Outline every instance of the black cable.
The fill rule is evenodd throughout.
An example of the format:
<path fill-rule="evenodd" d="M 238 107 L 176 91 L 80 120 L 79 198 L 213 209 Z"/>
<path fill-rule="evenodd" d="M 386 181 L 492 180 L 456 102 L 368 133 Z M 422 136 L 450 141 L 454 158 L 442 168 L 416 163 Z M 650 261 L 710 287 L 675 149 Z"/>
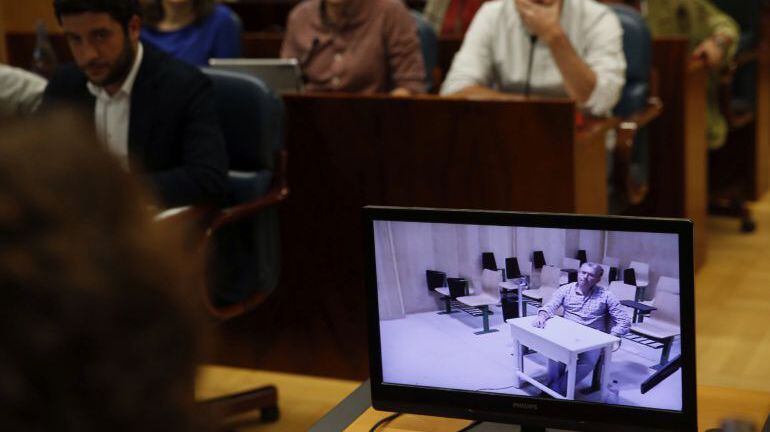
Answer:
<path fill-rule="evenodd" d="M 369 432 L 375 432 L 379 427 L 387 424 L 402 415 L 402 413 L 396 413 L 379 420 L 378 422 L 373 425 Z"/>
<path fill-rule="evenodd" d="M 524 91 L 524 96 L 528 98 L 530 91 L 530 85 L 532 69 L 533 65 L 534 51 L 537 40 L 537 35 L 531 35 L 530 38 L 531 45 L 530 46 L 530 51 L 529 55 L 527 72 Z"/>
<path fill-rule="evenodd" d="M 482 388 L 474 390 L 477 392 L 486 391 L 493 391 L 506 390 L 517 386 L 515 384 L 511 384 L 513 385 L 503 387 L 495 388 Z"/>
<path fill-rule="evenodd" d="M 473 421 L 472 423 L 465 427 L 457 431 L 458 432 L 464 432 L 468 431 L 477 426 L 481 424 L 481 421 L 480 421 L 476 420 L 478 421 Z"/>
<path fill-rule="evenodd" d="M 402 413 L 395 413 L 381 419 L 376 423 L 372 427 L 368 432 L 374 432 L 380 427 L 386 425 L 402 415 Z M 482 422 L 477 420 L 457 431 L 458 432 L 465 432 L 469 431 L 473 428 L 481 424 Z"/>

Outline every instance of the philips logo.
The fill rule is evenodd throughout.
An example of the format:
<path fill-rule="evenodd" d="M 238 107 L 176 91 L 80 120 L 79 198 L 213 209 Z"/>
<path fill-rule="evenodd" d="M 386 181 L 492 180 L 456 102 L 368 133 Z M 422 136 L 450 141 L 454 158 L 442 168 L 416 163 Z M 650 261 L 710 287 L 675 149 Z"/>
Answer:
<path fill-rule="evenodd" d="M 511 404 L 513 408 L 516 408 L 530 410 L 538 410 L 538 405 L 531 403 L 524 403 L 514 402 Z"/>

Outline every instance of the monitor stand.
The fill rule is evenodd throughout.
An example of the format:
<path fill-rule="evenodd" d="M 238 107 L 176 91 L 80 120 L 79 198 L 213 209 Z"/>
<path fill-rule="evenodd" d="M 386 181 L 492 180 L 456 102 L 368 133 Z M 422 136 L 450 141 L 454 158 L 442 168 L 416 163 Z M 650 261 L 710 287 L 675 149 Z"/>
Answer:
<path fill-rule="evenodd" d="M 308 432 L 338 432 L 345 429 L 371 407 L 371 396 L 370 381 L 367 380 L 341 402 L 333 409 L 311 427 Z M 542 427 L 528 426 L 521 427 L 515 425 L 487 422 L 483 422 L 469 430 L 473 432 L 544 432 L 547 430 L 553 432 L 559 431 L 556 429 L 546 429 Z"/>

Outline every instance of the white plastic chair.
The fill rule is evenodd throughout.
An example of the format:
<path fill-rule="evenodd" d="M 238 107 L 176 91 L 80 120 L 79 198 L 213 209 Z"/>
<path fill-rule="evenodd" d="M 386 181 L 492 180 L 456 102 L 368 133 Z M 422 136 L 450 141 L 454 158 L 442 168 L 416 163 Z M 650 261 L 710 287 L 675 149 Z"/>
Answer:
<path fill-rule="evenodd" d="M 601 268 L 602 266 L 603 272 L 600 281 L 599 280 L 598 285 L 604 288 L 609 289 L 609 285 L 610 283 L 609 278 L 610 270 L 610 266 L 606 264 L 600 264 Z"/>
<path fill-rule="evenodd" d="M 620 263 L 619 259 L 614 257 L 609 256 L 605 256 L 603 259 L 603 264 L 605 264 L 611 267 L 616 267 L 614 268 L 620 269 L 619 263 Z"/>
<path fill-rule="evenodd" d="M 478 335 L 495 332 L 499 330 L 489 328 L 489 307 L 500 302 L 499 285 L 502 281 L 502 272 L 486 269 L 482 270 L 481 287 L 481 292 L 476 295 L 465 296 L 457 297 L 457 301 L 461 302 L 467 306 L 479 308 L 482 312 L 483 327 L 482 331 L 474 332 Z"/>
<path fill-rule="evenodd" d="M 552 266 L 546 265 L 542 267 L 541 276 L 541 283 L 538 289 L 523 290 L 522 295 L 524 299 L 536 304 L 541 305 L 559 288 L 559 280 L 561 272 L 559 268 Z"/>
<path fill-rule="evenodd" d="M 661 359 L 659 364 L 653 368 L 659 368 L 665 365 L 668 361 L 669 353 L 675 337 L 679 336 L 681 332 L 680 325 L 679 294 L 674 294 L 664 289 L 657 291 L 655 298 L 655 310 L 651 312 L 650 317 L 643 322 L 632 325 L 631 332 L 658 343 L 662 345 Z"/>
<path fill-rule="evenodd" d="M 580 261 L 577 259 L 565 257 L 562 263 L 562 270 L 571 269 L 579 272 L 580 265 Z M 560 285 L 563 285 L 569 282 L 569 272 L 564 271 L 560 278 Z"/>
<path fill-rule="evenodd" d="M 646 263 L 635 261 L 631 261 L 629 268 L 634 269 L 634 273 L 636 281 L 636 285 L 642 293 L 646 293 L 646 289 L 649 285 L 649 265 Z"/>

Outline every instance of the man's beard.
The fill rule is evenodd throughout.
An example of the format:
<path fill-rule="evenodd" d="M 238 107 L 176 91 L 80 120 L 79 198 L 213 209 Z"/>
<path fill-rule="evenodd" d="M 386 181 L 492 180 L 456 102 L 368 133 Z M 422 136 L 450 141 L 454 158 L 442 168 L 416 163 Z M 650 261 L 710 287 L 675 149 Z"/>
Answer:
<path fill-rule="evenodd" d="M 106 78 L 105 78 L 99 82 L 92 82 L 101 87 L 103 87 L 120 83 L 127 77 L 133 65 L 135 54 L 129 37 L 126 34 L 123 48 L 119 57 L 110 71 Z"/>

